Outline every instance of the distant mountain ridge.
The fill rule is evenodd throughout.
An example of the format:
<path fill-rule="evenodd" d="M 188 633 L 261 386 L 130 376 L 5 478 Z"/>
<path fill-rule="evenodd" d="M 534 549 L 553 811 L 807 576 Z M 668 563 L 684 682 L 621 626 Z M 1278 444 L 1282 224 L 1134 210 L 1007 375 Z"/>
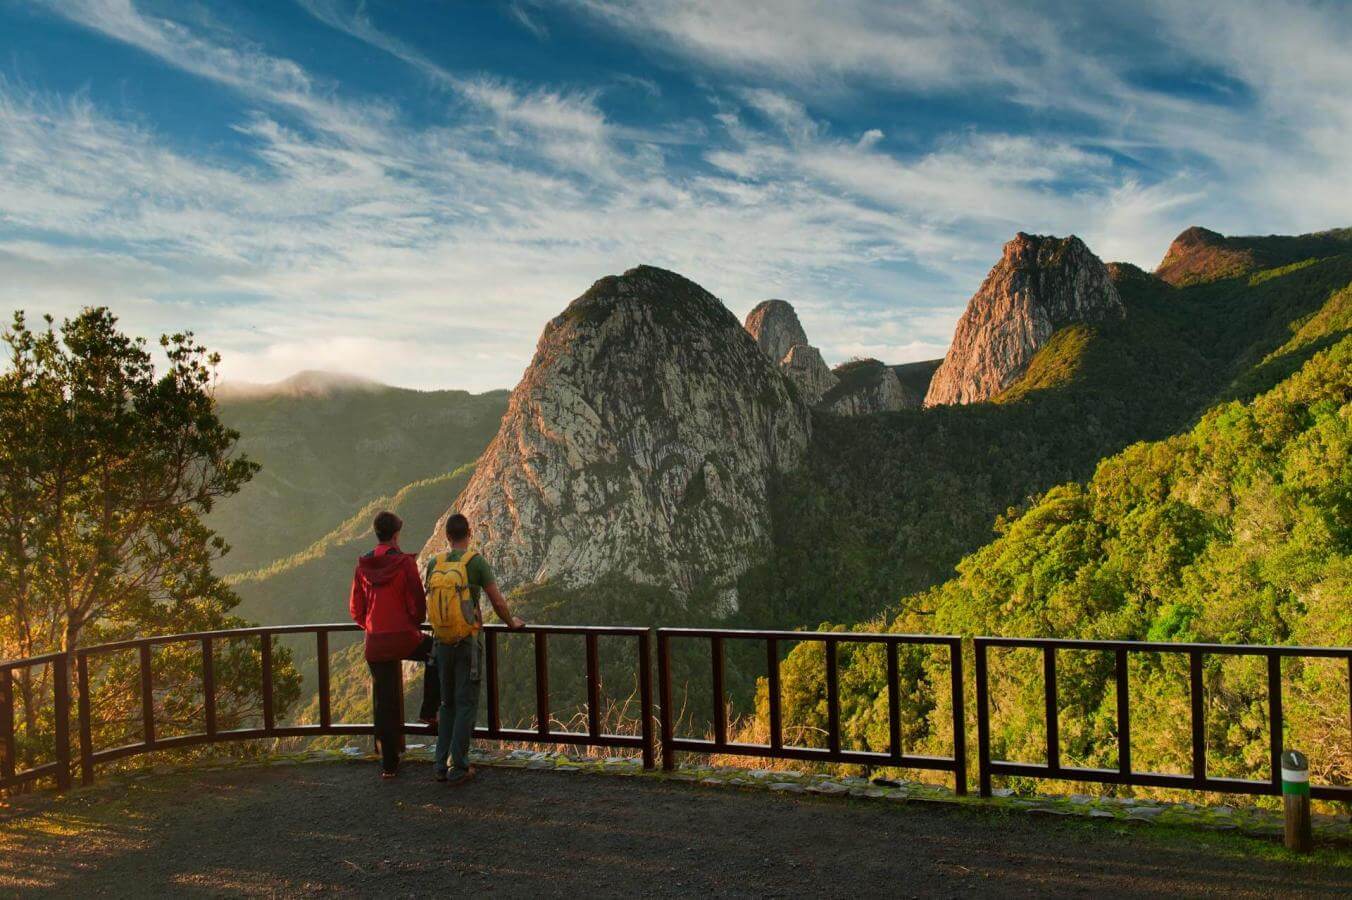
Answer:
<path fill-rule="evenodd" d="M 224 402 L 254 398 L 277 397 L 325 397 L 347 391 L 376 392 L 393 389 L 374 380 L 347 373 L 324 370 L 303 370 L 277 382 L 265 383 L 225 380 L 216 387 L 217 399 Z"/>
<path fill-rule="evenodd" d="M 1298 261 L 1332 256 L 1352 251 L 1352 228 L 1332 230 L 1296 236 L 1271 235 L 1229 237 L 1199 226 L 1192 226 L 1178 235 L 1171 244 L 1155 273 L 1161 280 L 1178 288 L 1241 275 L 1256 270 L 1283 266 Z"/>

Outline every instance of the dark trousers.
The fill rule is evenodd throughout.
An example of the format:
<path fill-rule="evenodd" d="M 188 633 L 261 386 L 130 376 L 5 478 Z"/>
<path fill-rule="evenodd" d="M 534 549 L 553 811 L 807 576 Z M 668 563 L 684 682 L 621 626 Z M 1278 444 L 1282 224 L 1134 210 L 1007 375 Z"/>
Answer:
<path fill-rule="evenodd" d="M 438 723 L 438 737 L 434 762 L 437 773 L 446 773 L 448 766 L 458 774 L 468 772 L 470 746 L 477 713 L 480 686 L 479 669 L 475 657 L 480 651 L 476 637 L 468 637 L 453 645 L 437 643 L 435 652 L 442 699 Z"/>
<path fill-rule="evenodd" d="M 396 772 L 402 747 L 403 717 L 402 676 L 400 659 L 368 663 L 373 681 L 373 718 L 377 741 L 381 752 L 383 769 L 387 772 Z M 440 685 L 435 666 L 424 666 L 423 694 L 419 718 L 430 720 L 436 716 L 440 701 Z M 427 636 L 413 653 L 405 658 L 430 663 L 433 645 L 433 637 Z"/>

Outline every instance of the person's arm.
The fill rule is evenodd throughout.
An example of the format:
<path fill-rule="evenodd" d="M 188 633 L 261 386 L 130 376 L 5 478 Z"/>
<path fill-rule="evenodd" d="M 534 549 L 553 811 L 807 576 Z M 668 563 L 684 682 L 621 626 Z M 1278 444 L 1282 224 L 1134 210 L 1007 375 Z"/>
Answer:
<path fill-rule="evenodd" d="M 367 609 L 365 592 L 362 590 L 358 573 L 354 572 L 349 598 L 349 610 L 352 620 L 364 629 Z"/>
<path fill-rule="evenodd" d="M 521 629 L 525 624 L 520 618 L 513 616 L 495 581 L 484 585 L 484 590 L 499 618 L 512 629 Z"/>
<path fill-rule="evenodd" d="M 426 595 L 424 585 L 416 563 L 416 559 L 409 554 L 406 558 L 406 581 L 408 585 L 408 596 L 411 606 L 409 610 L 412 621 L 418 624 L 423 623 L 426 618 Z"/>

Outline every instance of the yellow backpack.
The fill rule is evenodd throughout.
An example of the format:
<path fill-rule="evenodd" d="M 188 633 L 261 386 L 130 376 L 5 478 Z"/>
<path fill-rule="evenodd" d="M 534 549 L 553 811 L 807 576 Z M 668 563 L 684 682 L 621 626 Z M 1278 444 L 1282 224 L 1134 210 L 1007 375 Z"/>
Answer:
<path fill-rule="evenodd" d="M 478 605 L 473 598 L 468 578 L 468 564 L 476 555 L 474 550 L 466 550 L 460 559 L 452 561 L 449 552 L 435 555 L 430 563 L 426 579 L 428 620 L 437 639 L 444 643 L 455 643 L 480 632 L 482 623 Z"/>

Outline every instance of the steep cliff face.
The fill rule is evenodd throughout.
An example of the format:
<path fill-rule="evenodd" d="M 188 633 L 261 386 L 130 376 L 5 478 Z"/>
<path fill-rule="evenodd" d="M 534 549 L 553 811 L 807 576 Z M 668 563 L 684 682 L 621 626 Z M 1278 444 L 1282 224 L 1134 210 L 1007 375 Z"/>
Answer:
<path fill-rule="evenodd" d="M 770 539 L 767 491 L 772 476 L 799 467 L 809 441 L 810 413 L 774 364 L 718 299 L 683 277 L 664 270 L 643 266 L 599 281 L 546 326 L 529 369 L 513 393 L 501 427 L 456 506 L 477 530 L 477 545 L 493 561 L 505 589 L 544 580 L 575 588 L 611 575 L 687 592 L 701 584 L 727 589 L 743 571 L 766 556 Z M 444 515 L 423 552 L 442 550 Z"/>
<path fill-rule="evenodd" d="M 819 404 L 819 408 L 836 414 L 856 416 L 880 412 L 896 411 L 907 407 L 906 393 L 894 369 L 875 359 L 851 360 L 832 371 L 838 380 L 838 384 L 825 394 Z M 908 405 L 919 405 L 917 401 Z"/>
<path fill-rule="evenodd" d="M 958 323 L 951 348 L 932 379 L 925 400 L 925 406 L 979 402 L 993 397 L 1019 377 L 1034 354 L 1059 327 L 1078 322 L 1094 322 L 1123 315 L 1122 301 L 1105 265 L 1075 236 L 1064 238 L 1019 234 L 1005 245 L 1002 260 L 991 270 Z"/>
<path fill-rule="evenodd" d="M 780 364 L 792 347 L 799 344 L 808 345 L 808 338 L 791 304 L 781 299 L 771 299 L 759 303 L 747 316 L 745 323 L 746 330 L 769 359 Z"/>
<path fill-rule="evenodd" d="M 807 403 L 814 405 L 838 383 L 838 379 L 827 365 L 816 347 L 801 343 L 793 345 L 780 362 L 780 368 L 784 375 L 796 384 Z"/>

